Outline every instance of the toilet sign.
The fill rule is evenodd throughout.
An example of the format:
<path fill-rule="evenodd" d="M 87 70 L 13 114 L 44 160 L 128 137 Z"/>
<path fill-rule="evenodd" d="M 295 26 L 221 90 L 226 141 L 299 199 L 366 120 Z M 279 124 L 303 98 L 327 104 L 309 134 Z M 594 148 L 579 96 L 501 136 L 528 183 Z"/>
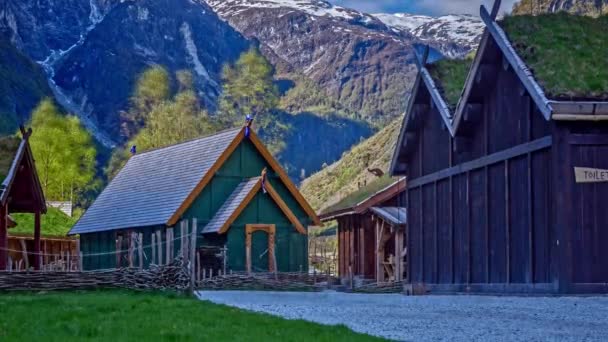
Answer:
<path fill-rule="evenodd" d="M 579 167 L 574 168 L 575 173 L 576 183 L 593 183 L 608 182 L 608 170 L 604 169 L 587 168 Z"/>

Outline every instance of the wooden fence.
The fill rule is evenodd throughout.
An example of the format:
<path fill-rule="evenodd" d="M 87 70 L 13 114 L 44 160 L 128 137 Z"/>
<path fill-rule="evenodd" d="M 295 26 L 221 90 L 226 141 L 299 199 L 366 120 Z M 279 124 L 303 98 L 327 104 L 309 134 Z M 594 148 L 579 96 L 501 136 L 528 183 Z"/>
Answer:
<path fill-rule="evenodd" d="M 68 238 L 61 238 L 41 237 L 41 251 L 40 255 L 36 256 L 32 253 L 34 245 L 34 238 L 31 236 L 12 235 L 8 237 L 8 261 L 6 270 L 16 272 L 29 270 L 33 265 L 36 257 L 41 257 L 41 270 L 50 271 L 56 271 L 73 272 L 81 270 L 78 239 Z"/>

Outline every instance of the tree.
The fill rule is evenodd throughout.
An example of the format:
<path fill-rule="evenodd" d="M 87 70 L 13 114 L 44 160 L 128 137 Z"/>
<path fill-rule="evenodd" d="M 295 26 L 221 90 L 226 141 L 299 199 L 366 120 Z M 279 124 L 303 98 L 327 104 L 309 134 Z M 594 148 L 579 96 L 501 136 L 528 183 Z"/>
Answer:
<path fill-rule="evenodd" d="M 176 76 L 179 92 L 172 97 L 170 93 L 166 99 L 154 103 L 144 115 L 145 121 L 137 134 L 122 148 L 114 152 L 106 170 L 108 177 L 113 178 L 124 165 L 130 156 L 130 147 L 135 145 L 138 152 L 162 147 L 181 142 L 214 132 L 219 128 L 217 123 L 202 109 L 193 87 L 193 78 L 189 71 L 177 71 Z M 132 105 L 138 107 L 137 102 Z"/>
<path fill-rule="evenodd" d="M 223 82 L 224 80 L 223 92 L 220 101 L 220 111 L 223 120 L 229 123 L 236 124 L 244 122 L 246 115 L 252 115 L 261 121 L 270 119 L 260 114 L 266 114 L 274 110 L 277 106 L 279 98 L 279 93 L 277 88 L 273 81 L 274 71 L 270 63 L 261 55 L 257 49 L 253 48 L 242 54 L 235 65 L 228 65 L 224 67 L 223 74 Z"/>
<path fill-rule="evenodd" d="M 48 199 L 61 200 L 74 200 L 74 192 L 84 188 L 94 180 L 95 174 L 96 151 L 90 134 L 82 127 L 78 118 L 71 115 L 62 115 L 51 100 L 47 99 L 41 102 L 38 107 L 34 110 L 30 124 L 33 130 L 33 134 L 30 138 L 30 144 L 36 161 L 36 165 L 45 195 Z"/>
<path fill-rule="evenodd" d="M 154 66 L 144 71 L 137 81 L 133 95 L 130 100 L 131 106 L 128 111 L 122 113 L 122 135 L 128 138 L 136 134 L 145 123 L 149 114 L 153 108 L 169 98 L 171 94 L 170 85 L 170 78 L 169 74 L 165 68 L 161 66 Z"/>

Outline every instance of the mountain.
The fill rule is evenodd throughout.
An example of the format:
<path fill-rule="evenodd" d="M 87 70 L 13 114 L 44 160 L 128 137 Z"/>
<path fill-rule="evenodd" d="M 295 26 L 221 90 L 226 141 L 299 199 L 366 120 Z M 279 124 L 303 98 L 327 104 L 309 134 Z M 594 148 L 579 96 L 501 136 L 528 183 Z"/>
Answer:
<path fill-rule="evenodd" d="M 372 15 L 332 5 L 324 1 L 270 0 L 207 0 L 208 4 L 224 19 L 246 37 L 259 41 L 262 51 L 280 73 L 298 73 L 313 80 L 331 96 L 358 114 L 357 117 L 373 123 L 385 123 L 402 111 L 414 72 L 413 41 L 398 34 Z"/>
<path fill-rule="evenodd" d="M 11 134 L 15 133 L 19 125 L 27 120 L 27 115 L 24 113 L 30 113 L 42 99 L 52 95 L 51 91 L 48 85 L 44 71 L 40 66 L 18 50 L 7 38 L 0 34 L 0 135 Z"/>
<path fill-rule="evenodd" d="M 513 10 L 514 15 L 532 14 L 553 13 L 563 11 L 578 15 L 587 15 L 591 16 L 608 15 L 608 0 L 522 0 L 515 4 Z"/>
<path fill-rule="evenodd" d="M 9 0 L 0 11 L 0 29 L 8 30 L 15 45 L 43 66 L 46 70 L 56 98 L 66 109 L 79 115 L 84 123 L 105 146 L 114 146 L 124 138 L 119 136 L 120 111 L 126 109 L 135 80 L 142 71 L 151 65 L 160 64 L 172 72 L 184 69 L 192 70 L 199 96 L 209 109 L 214 110 L 221 88 L 221 71 L 224 64 L 236 60 L 240 54 L 250 46 L 250 42 L 224 22 L 202 1 L 178 0 L 71 0 L 25 1 Z"/>
<path fill-rule="evenodd" d="M 419 41 L 436 49 L 446 56 L 452 58 L 458 58 L 465 55 L 475 48 L 479 44 L 484 27 L 483 22 L 477 17 L 469 15 L 449 15 L 438 17 L 432 17 L 402 13 L 392 14 L 381 13 L 373 15 L 397 32 L 415 37 Z"/>
<path fill-rule="evenodd" d="M 386 172 L 390 163 L 401 125 L 402 119 L 395 119 L 383 129 L 371 137 L 362 142 L 343 154 L 341 159 L 309 177 L 302 183 L 301 190 L 303 194 L 315 209 L 321 212 L 341 201 L 350 195 L 364 188 L 374 188 L 378 190 L 383 187 L 376 185 L 390 183 L 390 179 L 386 175 L 380 179 L 368 171 L 368 169 L 380 169 Z"/>

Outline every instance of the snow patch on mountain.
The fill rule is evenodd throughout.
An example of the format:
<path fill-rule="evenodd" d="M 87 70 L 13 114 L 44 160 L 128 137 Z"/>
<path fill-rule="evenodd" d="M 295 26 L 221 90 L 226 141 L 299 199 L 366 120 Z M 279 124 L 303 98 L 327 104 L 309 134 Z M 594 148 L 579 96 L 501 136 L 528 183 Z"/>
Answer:
<path fill-rule="evenodd" d="M 476 47 L 479 42 L 485 26 L 479 18 L 471 15 L 447 15 L 435 18 L 426 16 L 415 15 L 404 13 L 391 14 L 381 13 L 373 15 L 377 18 L 397 32 L 410 35 L 416 38 L 421 42 L 429 45 L 438 49 L 445 55 L 452 58 L 456 57 L 460 57 Z"/>
<path fill-rule="evenodd" d="M 348 20 L 359 19 L 364 23 L 373 21 L 373 18 L 369 15 L 355 10 L 333 5 L 328 2 L 319 0 L 205 0 L 221 17 L 229 17 L 237 15 L 252 8 L 260 8 L 264 9 L 275 8 L 289 8 L 301 11 L 313 16 L 320 17 L 327 17 L 338 18 Z"/>
<path fill-rule="evenodd" d="M 409 32 L 417 28 L 426 23 L 433 21 L 435 18 L 429 16 L 419 15 L 415 15 L 407 13 L 398 13 L 392 14 L 384 13 L 372 14 L 385 24 L 390 27 L 398 31 L 405 31 Z"/>

